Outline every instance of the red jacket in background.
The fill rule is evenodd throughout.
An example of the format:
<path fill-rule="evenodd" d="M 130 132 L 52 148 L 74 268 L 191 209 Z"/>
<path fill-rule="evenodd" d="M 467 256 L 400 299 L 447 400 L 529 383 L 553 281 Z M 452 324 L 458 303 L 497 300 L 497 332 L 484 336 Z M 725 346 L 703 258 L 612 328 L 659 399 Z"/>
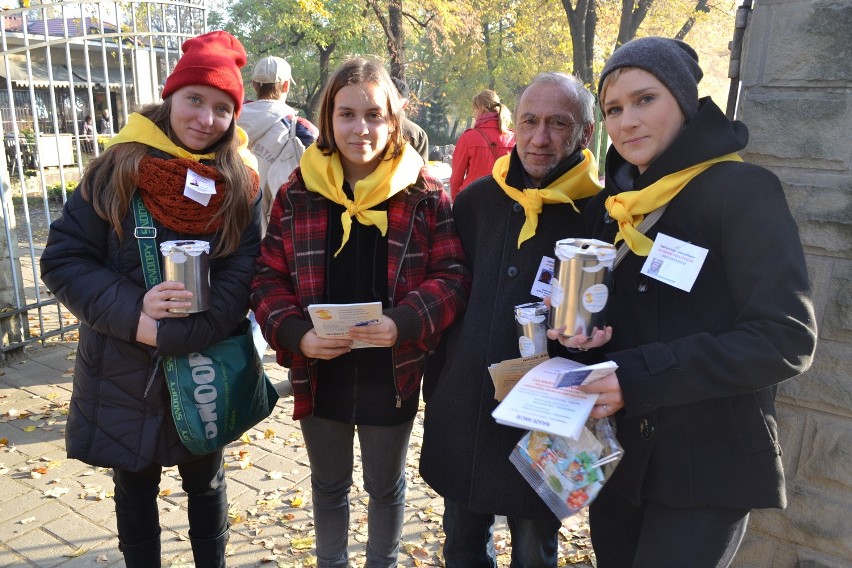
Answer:
<path fill-rule="evenodd" d="M 515 137 L 514 132 L 502 133 L 499 128 L 498 116 L 497 112 L 488 112 L 480 115 L 473 128 L 466 130 L 457 141 L 452 160 L 452 174 L 450 180 L 451 195 L 454 200 L 458 193 L 474 180 L 491 174 L 494 162 L 498 158 L 510 153 L 515 144 Z"/>

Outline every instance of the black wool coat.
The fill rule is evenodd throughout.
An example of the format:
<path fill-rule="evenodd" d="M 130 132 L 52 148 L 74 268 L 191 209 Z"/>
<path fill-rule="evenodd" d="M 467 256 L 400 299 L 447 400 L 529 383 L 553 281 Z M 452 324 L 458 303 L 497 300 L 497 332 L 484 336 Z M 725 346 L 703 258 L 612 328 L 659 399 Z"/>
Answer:
<path fill-rule="evenodd" d="M 440 356 L 430 359 L 423 391 L 426 402 L 423 445 L 421 451 L 420 472 L 424 480 L 442 496 L 458 502 L 475 512 L 533 518 L 553 518 L 553 514 L 508 459 L 513 447 L 527 431 L 497 424 L 491 414 L 498 404 L 494 397 L 494 387 L 487 369 L 489 365 L 520 357 L 513 307 L 540 299 L 530 294 L 543 256 L 554 257 L 555 241 L 569 237 L 582 237 L 584 228 L 581 215 L 568 204 L 544 204 L 535 235 L 518 247 L 518 237 L 525 220 L 524 210 L 490 176 L 478 179 L 459 194 L 453 208 L 454 218 L 472 273 L 472 289 L 465 317 L 454 325 L 447 338 L 444 365 L 439 364 Z M 524 187 L 523 170 L 517 152 L 513 150 L 507 180 L 512 187 Z M 575 152 L 552 171 L 542 185 L 558 178 L 582 159 L 580 152 Z M 588 199 L 575 202 L 581 212 Z"/>
<path fill-rule="evenodd" d="M 797 229 L 778 179 L 764 168 L 741 162 L 722 162 L 695 176 L 669 204 L 658 223 L 646 234 L 653 239 L 661 233 L 706 249 L 708 253 L 690 293 L 640 274 L 646 258 L 630 253 L 614 271 L 612 294 L 608 306 L 608 323 L 615 328 L 611 342 L 604 347 L 608 358 L 619 364 L 618 375 L 626 406 L 617 416 L 618 437 L 626 453 L 603 491 L 618 491 L 635 503 L 647 497 L 675 507 L 715 506 L 745 509 L 785 506 L 784 481 L 774 402 L 777 384 L 804 372 L 811 364 L 816 342 L 816 328 L 806 266 Z M 607 157 L 605 190 L 593 198 L 586 211 L 593 237 L 613 243 L 618 224 L 606 215 L 604 204 L 607 197 L 629 189 L 642 189 L 666 175 L 718 156 L 745 148 L 748 134 L 744 124 L 729 121 L 709 99 L 704 99 L 698 113 L 666 151 L 641 175 L 611 147 Z"/>
<path fill-rule="evenodd" d="M 59 301 L 80 320 L 80 329 L 70 409 L 66 430 L 66 447 L 68 456 L 92 465 L 136 471 L 155 463 L 165 466 L 175 465 L 195 458 L 180 442 L 171 416 L 168 391 L 157 358 L 166 355 L 185 355 L 221 341 L 237 329 L 245 319 L 249 303 L 249 289 L 260 240 L 260 197 L 254 203 L 252 223 L 244 230 L 238 250 L 227 257 L 211 259 L 211 293 L 209 310 L 182 318 L 160 319 L 156 349 L 135 341 L 137 327 L 146 289 L 137 241 L 134 237 L 135 221 L 131 210 L 121 222 L 125 237 L 121 241 L 110 224 L 97 215 L 91 203 L 85 200 L 79 188 L 67 201 L 61 217 L 52 223 L 46 247 L 41 257 L 41 278 Z M 218 236 L 180 233 L 167 229 L 155 218 L 156 242 L 194 239 L 211 241 L 211 252 L 216 244 Z"/>

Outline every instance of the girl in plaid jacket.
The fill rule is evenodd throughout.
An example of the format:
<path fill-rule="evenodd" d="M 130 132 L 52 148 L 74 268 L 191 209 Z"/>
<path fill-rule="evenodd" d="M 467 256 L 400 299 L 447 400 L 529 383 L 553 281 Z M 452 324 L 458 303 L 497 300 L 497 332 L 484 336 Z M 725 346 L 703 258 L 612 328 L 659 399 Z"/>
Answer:
<path fill-rule="evenodd" d="M 318 567 L 348 567 L 349 489 L 352 485 L 353 437 L 357 430 L 360 442 L 365 488 L 370 496 L 367 566 L 396 567 L 403 518 L 405 491 L 404 467 L 409 437 L 418 405 L 420 382 L 428 358 L 443 332 L 463 311 L 469 290 L 469 274 L 453 221 L 449 201 L 440 183 L 423 172 L 422 158 L 402 139 L 402 105 L 387 71 L 376 61 L 358 58 L 345 62 L 333 75 L 323 94 L 319 119 L 320 137 L 307 149 L 298 168 L 276 197 L 252 288 L 252 304 L 265 338 L 276 352 L 280 364 L 289 368 L 295 398 L 294 419 L 299 419 L 310 460 Z M 381 302 L 384 314 L 378 323 L 350 328 L 349 339 L 330 339 L 317 336 L 306 308 L 313 303 Z M 376 347 L 352 350 L 352 340 L 368 342 Z"/>

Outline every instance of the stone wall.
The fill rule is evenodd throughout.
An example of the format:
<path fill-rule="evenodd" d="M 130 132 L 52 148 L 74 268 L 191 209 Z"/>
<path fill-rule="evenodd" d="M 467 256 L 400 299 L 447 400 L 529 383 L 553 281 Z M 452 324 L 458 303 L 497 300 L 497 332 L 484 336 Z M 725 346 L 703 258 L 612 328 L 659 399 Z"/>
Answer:
<path fill-rule="evenodd" d="M 751 137 L 743 158 L 773 170 L 782 181 L 806 251 L 819 327 L 819 341 L 815 363 L 809 372 L 780 386 L 778 408 L 789 504 L 785 511 L 755 511 L 745 540 L 734 567 L 847 567 L 852 565 L 852 240 L 852 39 L 852 0 L 757 0 L 745 36 L 741 71 L 742 88 L 737 117 L 749 126 Z"/>

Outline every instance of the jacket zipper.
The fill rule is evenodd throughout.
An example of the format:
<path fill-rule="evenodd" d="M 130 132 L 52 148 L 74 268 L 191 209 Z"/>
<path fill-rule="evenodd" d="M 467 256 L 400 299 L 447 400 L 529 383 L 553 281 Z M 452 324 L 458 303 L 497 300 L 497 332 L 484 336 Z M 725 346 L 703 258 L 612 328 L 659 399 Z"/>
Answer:
<path fill-rule="evenodd" d="M 162 360 L 162 357 L 157 357 L 159 358 L 153 359 L 153 364 L 152 366 L 149 364 L 150 375 L 143 394 L 143 398 L 146 398 L 153 383 L 158 369 Z"/>

